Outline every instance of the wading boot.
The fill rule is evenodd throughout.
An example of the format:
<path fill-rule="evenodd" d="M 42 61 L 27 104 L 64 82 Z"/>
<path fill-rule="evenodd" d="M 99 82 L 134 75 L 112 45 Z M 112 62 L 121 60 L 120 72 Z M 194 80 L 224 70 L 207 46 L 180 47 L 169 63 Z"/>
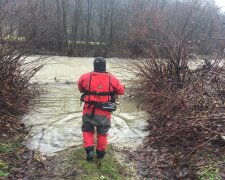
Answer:
<path fill-rule="evenodd" d="M 85 147 L 86 155 L 87 155 L 86 158 L 87 161 L 92 161 L 93 159 L 93 153 L 94 147 L 87 147 L 86 149 Z"/>
<path fill-rule="evenodd" d="M 96 150 L 97 158 L 98 159 L 102 159 L 105 155 L 105 151 Z"/>

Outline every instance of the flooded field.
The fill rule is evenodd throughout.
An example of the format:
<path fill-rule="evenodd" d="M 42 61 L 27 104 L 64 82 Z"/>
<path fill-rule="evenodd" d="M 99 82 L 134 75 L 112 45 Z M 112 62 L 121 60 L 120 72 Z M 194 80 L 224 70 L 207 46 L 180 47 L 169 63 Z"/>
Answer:
<path fill-rule="evenodd" d="M 32 149 L 38 149 L 45 154 L 51 154 L 58 151 L 63 150 L 71 146 L 82 145 L 81 118 L 82 107 L 80 105 L 80 97 L 81 95 L 77 88 L 77 82 L 81 74 L 89 72 L 93 70 L 93 58 L 74 58 L 54 56 L 46 59 L 48 62 L 46 66 L 40 71 L 36 75 L 32 80 L 32 82 L 37 82 L 40 84 L 44 91 L 41 95 L 37 105 L 31 113 L 24 117 L 24 121 L 26 125 L 31 127 L 31 131 L 27 142 L 27 146 Z M 143 131 L 145 124 L 145 120 L 148 118 L 146 114 L 138 111 L 135 101 L 126 94 L 120 97 L 120 105 L 117 110 L 112 116 L 112 127 L 109 132 L 109 138 L 108 136 L 109 143 L 113 143 L 119 146 L 130 146 L 135 147 L 141 144 L 143 137 L 147 134 Z M 119 59 L 107 59 L 107 70 L 114 74 L 128 87 L 130 83 L 130 78 L 113 68 L 113 64 L 119 62 Z"/>

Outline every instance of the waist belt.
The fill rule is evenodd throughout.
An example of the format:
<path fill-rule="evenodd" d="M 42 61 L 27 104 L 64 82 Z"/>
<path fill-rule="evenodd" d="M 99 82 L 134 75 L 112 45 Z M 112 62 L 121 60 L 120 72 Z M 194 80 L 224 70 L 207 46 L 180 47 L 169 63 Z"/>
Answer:
<path fill-rule="evenodd" d="M 95 116 L 94 115 L 95 109 L 98 108 L 102 109 L 103 110 L 111 112 L 116 111 L 117 108 L 115 103 L 111 102 L 100 103 L 98 102 L 84 102 L 88 104 L 88 108 L 90 108 L 91 105 L 95 105 L 94 106 L 92 110 L 91 117 Z"/>
<path fill-rule="evenodd" d="M 95 103 L 93 102 L 89 102 L 84 100 L 84 99 L 86 95 L 90 95 L 105 96 L 110 96 L 111 98 L 110 102 L 113 102 L 114 104 L 115 100 L 115 92 L 89 92 L 87 91 L 81 95 L 80 100 L 81 102 L 90 103 Z"/>

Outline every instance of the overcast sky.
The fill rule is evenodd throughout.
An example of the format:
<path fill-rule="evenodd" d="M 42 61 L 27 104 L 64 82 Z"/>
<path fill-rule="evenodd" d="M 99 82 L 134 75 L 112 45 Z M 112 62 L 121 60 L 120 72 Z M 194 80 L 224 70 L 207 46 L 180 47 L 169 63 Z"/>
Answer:
<path fill-rule="evenodd" d="M 223 10 L 224 13 L 225 11 L 225 0 L 216 0 L 216 2 L 219 7 L 223 7 L 222 11 Z"/>

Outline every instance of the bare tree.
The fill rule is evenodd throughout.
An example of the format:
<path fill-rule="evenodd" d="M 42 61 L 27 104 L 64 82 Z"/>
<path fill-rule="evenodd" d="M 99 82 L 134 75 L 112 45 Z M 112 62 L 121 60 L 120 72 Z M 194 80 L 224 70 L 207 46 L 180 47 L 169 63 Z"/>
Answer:
<path fill-rule="evenodd" d="M 138 1 L 132 0 L 105 0 L 101 1 L 93 0 L 87 0 L 83 1 L 75 0 L 52 0 L 46 1 L 24 0 L 24 4 L 18 7 L 18 15 L 30 21 L 30 25 L 19 30 L 20 36 L 29 37 L 38 35 L 39 40 L 45 42 L 45 51 L 55 54 L 84 55 L 102 55 L 113 54 L 122 55 L 129 45 L 129 43 L 138 31 L 142 30 L 142 33 L 154 35 L 157 40 L 161 37 L 161 32 L 155 30 L 162 26 L 169 32 L 175 29 L 180 29 L 176 26 L 182 22 L 184 22 L 191 7 L 189 0 L 184 1 L 158 0 L 142 0 Z M 193 23 L 197 25 L 193 32 L 199 31 L 203 39 L 209 36 L 213 37 L 217 37 L 224 33 L 223 28 L 223 16 L 212 1 L 206 1 L 198 0 L 195 12 L 197 17 Z M 204 43 L 199 42 L 207 55 L 213 48 L 214 43 L 212 39 L 212 42 Z M 23 24 L 22 19 L 15 24 Z M 207 21 L 211 18 L 211 22 Z M 39 32 L 43 32 L 42 36 Z M 15 25 L 11 23 L 12 27 Z"/>
<path fill-rule="evenodd" d="M 68 22 L 67 24 L 67 18 L 68 4 L 66 0 L 62 0 L 62 13 L 63 19 L 62 17 L 63 31 L 63 48 L 65 52 L 68 48 L 68 39 L 67 26 Z"/>
<path fill-rule="evenodd" d="M 83 1 L 81 0 L 76 0 L 74 4 L 75 7 L 73 11 L 73 17 L 72 22 L 71 37 L 70 50 L 69 54 L 72 55 L 73 55 L 75 50 L 77 47 L 78 30 L 80 23 L 80 17 L 82 13 L 82 9 Z"/>

